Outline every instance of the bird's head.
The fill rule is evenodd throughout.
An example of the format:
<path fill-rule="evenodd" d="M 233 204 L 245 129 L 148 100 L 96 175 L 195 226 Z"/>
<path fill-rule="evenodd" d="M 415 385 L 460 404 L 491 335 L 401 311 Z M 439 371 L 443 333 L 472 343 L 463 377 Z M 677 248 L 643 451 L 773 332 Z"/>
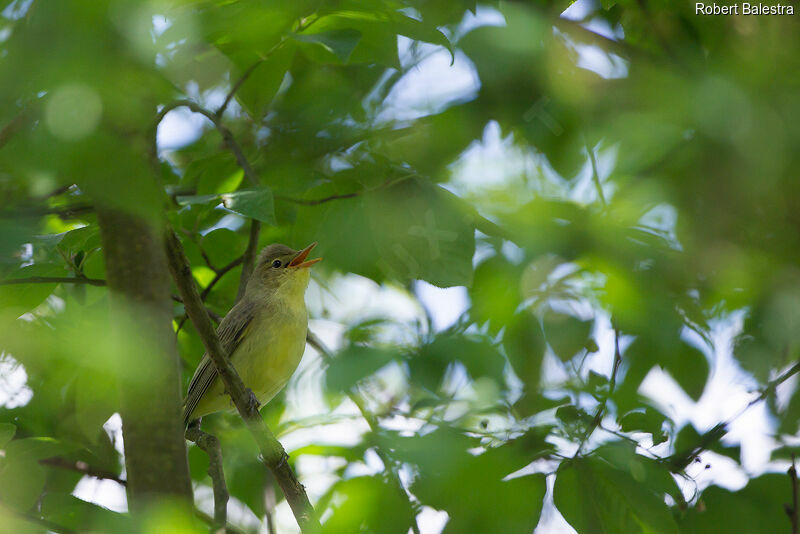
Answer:
<path fill-rule="evenodd" d="M 297 293 L 302 297 L 308 284 L 310 276 L 309 267 L 318 262 L 323 258 L 317 258 L 306 261 L 307 256 L 317 243 L 313 243 L 299 252 L 283 244 L 271 244 L 264 248 L 259 255 L 246 292 L 251 292 L 251 285 L 254 291 L 265 292 L 273 295 L 288 296 Z"/>

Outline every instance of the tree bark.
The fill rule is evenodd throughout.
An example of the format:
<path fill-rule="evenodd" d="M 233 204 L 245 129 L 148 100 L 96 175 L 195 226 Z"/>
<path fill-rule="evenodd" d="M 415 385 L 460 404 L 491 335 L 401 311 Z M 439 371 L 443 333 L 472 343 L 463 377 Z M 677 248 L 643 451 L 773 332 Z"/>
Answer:
<path fill-rule="evenodd" d="M 184 500 L 188 508 L 193 501 L 181 415 L 181 391 L 179 375 L 179 358 L 173 332 L 168 269 L 160 231 L 142 217 L 106 209 L 98 209 L 98 215 L 109 287 L 112 318 L 116 334 L 120 340 L 118 354 L 108 356 L 117 358 L 120 375 L 121 409 L 129 507 L 135 513 L 154 500 L 162 501 L 167 496 Z"/>

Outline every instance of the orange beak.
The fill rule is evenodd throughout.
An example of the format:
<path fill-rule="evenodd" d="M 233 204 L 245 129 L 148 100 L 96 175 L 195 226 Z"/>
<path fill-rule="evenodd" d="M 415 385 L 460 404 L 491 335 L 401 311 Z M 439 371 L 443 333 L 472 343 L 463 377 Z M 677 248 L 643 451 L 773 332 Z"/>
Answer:
<path fill-rule="evenodd" d="M 322 260 L 322 258 L 316 258 L 308 261 L 304 261 L 311 251 L 318 243 L 314 242 L 301 251 L 292 259 L 288 265 L 288 267 L 295 268 L 302 268 L 309 267 L 314 264 Z"/>

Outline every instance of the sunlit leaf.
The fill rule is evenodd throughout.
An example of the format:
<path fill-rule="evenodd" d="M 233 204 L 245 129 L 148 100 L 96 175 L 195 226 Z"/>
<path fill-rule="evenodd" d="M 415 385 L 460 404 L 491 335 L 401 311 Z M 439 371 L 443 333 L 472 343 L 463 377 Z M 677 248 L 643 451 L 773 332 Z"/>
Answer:
<path fill-rule="evenodd" d="M 627 472 L 616 469 L 602 460 L 587 458 L 573 460 L 563 463 L 558 470 L 554 490 L 555 505 L 571 526 L 581 533 L 604 533 L 608 532 L 631 533 L 678 533 L 678 526 L 662 498 L 650 488 L 636 480 L 635 471 Z"/>
<path fill-rule="evenodd" d="M 225 207 L 240 214 L 260 221 L 267 224 L 275 224 L 273 197 L 270 189 L 263 186 L 257 189 L 239 191 L 222 195 L 222 202 Z"/>

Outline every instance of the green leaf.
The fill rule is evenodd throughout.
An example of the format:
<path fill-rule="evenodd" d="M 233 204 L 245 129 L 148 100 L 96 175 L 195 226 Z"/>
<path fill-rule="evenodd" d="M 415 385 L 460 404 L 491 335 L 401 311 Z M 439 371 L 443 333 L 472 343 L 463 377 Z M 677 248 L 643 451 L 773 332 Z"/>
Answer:
<path fill-rule="evenodd" d="M 567 361 L 587 346 L 592 328 L 593 320 L 581 320 L 571 315 L 549 310 L 544 313 L 543 322 L 545 336 L 554 353 L 563 361 Z"/>
<path fill-rule="evenodd" d="M 204 235 L 201 242 L 202 248 L 210 259 L 213 266 L 218 269 L 223 267 L 231 262 L 241 255 L 247 244 L 246 237 L 227 228 L 218 228 Z"/>
<path fill-rule="evenodd" d="M 263 518 L 266 512 L 266 508 L 264 496 L 264 491 L 268 484 L 274 484 L 273 479 L 269 476 L 264 467 L 255 457 L 246 458 L 240 456 L 236 458 L 226 459 L 225 472 L 227 481 L 231 495 L 245 503 L 258 518 Z"/>
<path fill-rule="evenodd" d="M 413 39 L 439 45 L 445 47 L 451 54 L 451 58 L 454 62 L 454 51 L 452 45 L 445 35 L 435 27 L 402 14 L 395 13 L 392 17 L 392 29 L 397 33 Z"/>
<path fill-rule="evenodd" d="M 532 415 L 536 409 L 540 406 L 539 397 L 540 382 L 545 346 L 544 336 L 538 319 L 529 312 L 525 310 L 515 315 L 507 326 L 503 336 L 503 347 L 513 369 L 524 385 L 523 395 L 515 405 L 525 416 Z"/>
<path fill-rule="evenodd" d="M 110 373 L 103 373 L 85 369 L 78 375 L 75 396 L 75 415 L 78 426 L 89 442 L 94 442 L 101 436 L 103 423 L 118 409 L 119 392 L 115 377 Z"/>
<path fill-rule="evenodd" d="M 504 380 L 503 373 L 505 362 L 498 350 L 489 340 L 478 336 L 469 336 L 454 334 L 443 334 L 438 336 L 431 342 L 423 345 L 409 360 L 409 366 L 412 382 L 423 386 L 432 391 L 436 391 L 442 384 L 446 370 L 456 362 L 462 362 L 473 381 L 483 377 L 487 377 L 500 387 L 504 387 Z"/>
<path fill-rule="evenodd" d="M 6 458 L 0 465 L 0 500 L 6 505 L 19 511 L 26 512 L 37 502 L 45 484 L 45 470 L 38 462 L 32 459 L 23 459 L 13 460 Z"/>
<path fill-rule="evenodd" d="M 382 368 L 397 356 L 393 351 L 371 347 L 357 346 L 349 346 L 332 358 L 326 373 L 326 381 L 328 389 L 343 392 L 347 391 L 358 382 Z"/>
<path fill-rule="evenodd" d="M 8 443 L 5 450 L 7 459 L 16 463 L 36 461 L 52 457 L 71 452 L 77 449 L 77 445 L 60 441 L 49 437 L 35 437 L 14 440 Z"/>
<path fill-rule="evenodd" d="M 361 32 L 351 28 L 337 29 L 315 33 L 311 33 L 293 34 L 292 37 L 296 40 L 305 43 L 316 45 L 310 49 L 301 45 L 301 49 L 305 49 L 308 54 L 314 59 L 323 60 L 326 56 L 315 52 L 318 47 L 324 50 L 329 54 L 334 56 L 342 63 L 347 63 L 353 51 L 361 39 Z"/>
<path fill-rule="evenodd" d="M 319 241 L 319 255 L 326 258 L 325 263 L 335 269 L 352 272 L 380 281 L 387 279 L 406 282 L 420 278 L 440 287 L 471 285 L 473 270 L 472 263 L 475 247 L 474 226 L 463 201 L 444 189 L 421 180 L 408 179 L 389 187 L 370 192 L 364 192 L 355 198 L 343 198 L 327 203 L 327 207 L 315 206 L 299 207 L 293 231 L 293 242 Z"/>
<path fill-rule="evenodd" d="M 400 492 L 382 477 L 372 476 L 361 476 L 337 482 L 331 489 L 332 515 L 323 523 L 322 532 L 332 534 L 348 534 L 358 532 L 379 532 L 389 534 L 405 534 L 409 529 L 414 516 L 410 503 L 404 492 Z"/>
<path fill-rule="evenodd" d="M 273 197 L 271 189 L 265 186 L 262 186 L 257 189 L 239 191 L 222 195 L 222 201 L 224 206 L 229 209 L 244 216 L 261 221 L 262 222 L 271 225 L 275 224 Z"/>
<path fill-rule="evenodd" d="M 688 510 L 679 520 L 681 532 L 689 534 L 724 533 L 734 532 L 741 533 L 761 533 L 789 531 L 789 522 L 784 509 L 784 503 L 790 503 L 792 498 L 791 480 L 784 474 L 766 474 L 752 480 L 744 487 L 736 492 L 714 486 L 710 487 L 704 491 L 697 505 Z"/>
<path fill-rule="evenodd" d="M 663 366 L 689 396 L 696 401 L 699 399 L 703 392 L 708 379 L 709 371 L 709 364 L 707 359 L 703 352 L 685 342 L 681 343 L 672 356 L 662 363 Z"/>
<path fill-rule="evenodd" d="M 531 451 L 525 448 L 523 443 L 493 448 L 475 456 L 466 449 L 476 446 L 476 442 L 450 429 L 441 429 L 426 435 L 390 440 L 385 445 L 396 451 L 398 458 L 418 466 L 420 475 L 414 480 L 412 491 L 424 504 L 448 512 L 449 520 L 443 532 L 448 533 L 479 532 L 494 532 L 530 534 L 538 523 L 546 488 L 544 474 L 508 477 L 531 462 Z"/>
<path fill-rule="evenodd" d="M 624 432 L 640 431 L 652 434 L 653 444 L 656 445 L 666 441 L 667 436 L 663 430 L 663 425 L 667 418 L 659 412 L 647 406 L 643 412 L 640 411 L 630 412 L 624 415 L 620 420 L 621 430 Z"/>
<path fill-rule="evenodd" d="M 27 284 L 0 285 L 0 300 L 4 308 L 17 310 L 20 315 L 40 305 L 55 289 L 58 283 L 31 283 Z M 4 278 L 9 280 L 33 277 L 68 277 L 69 273 L 62 265 L 46 263 L 38 263 L 22 267 L 14 271 L 8 276 Z"/>
<path fill-rule="evenodd" d="M 386 276 L 400 280 L 421 279 L 439 287 L 450 287 L 460 285 L 471 286 L 473 274 L 472 257 L 474 253 L 474 229 L 461 200 L 445 190 L 420 181 L 409 180 L 365 197 L 367 212 L 371 219 L 373 235 L 379 251 L 377 266 Z"/>
<path fill-rule="evenodd" d="M 12 439 L 16 432 L 16 428 L 15 424 L 2 422 L 0 425 L 0 448 L 2 448 Z"/>
<path fill-rule="evenodd" d="M 41 504 L 41 513 L 43 517 L 57 525 L 79 532 L 95 531 L 96 528 L 104 531 L 123 532 L 128 531 L 132 527 L 130 519 L 126 514 L 117 513 L 98 505 L 84 501 L 68 494 L 47 492 L 43 497 Z"/>
<path fill-rule="evenodd" d="M 293 43 L 287 41 L 252 71 L 236 93 L 236 98 L 255 121 L 260 121 L 266 114 L 280 88 L 295 55 L 296 47 Z"/>
<path fill-rule="evenodd" d="M 628 534 L 678 534 L 678 527 L 662 495 L 658 494 L 650 487 L 636 480 L 636 471 L 622 471 L 597 458 L 580 458 L 563 462 L 558 470 L 554 488 L 554 499 L 555 505 L 570 525 L 582 534 L 607 534 L 611 533 Z"/>
<path fill-rule="evenodd" d="M 496 333 L 511 321 L 522 299 L 519 283 L 522 268 L 509 262 L 501 255 L 495 255 L 479 264 L 475 270 L 474 280 L 469 292 L 471 302 L 470 315 L 475 321 L 481 324 L 488 321 L 491 332 Z"/>
<path fill-rule="evenodd" d="M 63 234 L 58 244 L 59 247 L 65 250 L 76 252 L 82 250 L 86 251 L 93 250 L 100 247 L 100 242 L 99 227 L 96 223 L 73 230 L 69 231 Z"/>

